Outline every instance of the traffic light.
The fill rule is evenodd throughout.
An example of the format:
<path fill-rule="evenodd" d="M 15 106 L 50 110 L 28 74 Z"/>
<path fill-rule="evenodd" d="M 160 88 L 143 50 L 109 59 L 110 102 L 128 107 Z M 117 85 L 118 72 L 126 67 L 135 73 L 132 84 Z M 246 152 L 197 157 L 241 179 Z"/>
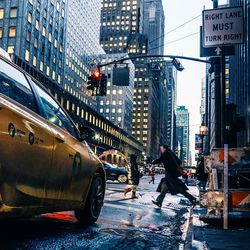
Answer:
<path fill-rule="evenodd" d="M 88 84 L 87 88 L 88 90 L 92 90 L 93 92 L 94 88 L 94 85 L 92 81 L 92 76 L 89 76 L 88 79 L 87 86 Z"/>
<path fill-rule="evenodd" d="M 107 82 L 107 77 L 104 73 L 103 75 L 102 73 L 101 78 L 99 90 L 99 95 L 102 96 L 106 96 Z"/>
<path fill-rule="evenodd" d="M 87 89 L 92 90 L 92 95 L 99 96 L 106 96 L 107 81 L 107 77 L 106 75 L 101 73 L 99 69 L 96 69 L 91 75 L 88 79 L 87 85 L 88 83 Z"/>
<path fill-rule="evenodd" d="M 99 69 L 97 69 L 91 74 L 92 75 L 88 77 L 87 88 L 87 89 L 92 90 L 92 95 L 94 95 L 94 90 L 98 88 L 99 88 L 101 76 L 101 73 Z"/>

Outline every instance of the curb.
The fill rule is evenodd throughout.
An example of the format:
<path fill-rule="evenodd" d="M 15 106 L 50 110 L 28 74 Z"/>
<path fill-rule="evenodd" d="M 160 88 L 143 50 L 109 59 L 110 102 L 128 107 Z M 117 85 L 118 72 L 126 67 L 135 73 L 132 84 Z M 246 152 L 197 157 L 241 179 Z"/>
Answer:
<path fill-rule="evenodd" d="M 188 217 L 186 223 L 186 229 L 183 235 L 183 242 L 184 240 L 183 248 L 181 249 L 188 250 L 192 249 L 193 233 L 193 208 L 191 208 L 188 214 Z"/>

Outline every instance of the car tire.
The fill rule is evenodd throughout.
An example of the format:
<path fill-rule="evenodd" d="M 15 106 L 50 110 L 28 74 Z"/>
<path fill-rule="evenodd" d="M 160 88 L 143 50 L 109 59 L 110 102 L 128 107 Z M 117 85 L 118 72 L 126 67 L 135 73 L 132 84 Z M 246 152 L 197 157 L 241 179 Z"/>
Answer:
<path fill-rule="evenodd" d="M 118 182 L 121 183 L 127 183 L 128 179 L 126 175 L 119 175 L 117 178 Z"/>
<path fill-rule="evenodd" d="M 88 226 L 96 222 L 100 214 L 102 206 L 103 206 L 104 195 L 105 193 L 103 180 L 100 174 L 96 173 L 92 181 L 92 182 L 88 195 L 86 203 L 84 209 L 79 210 L 75 210 L 75 215 L 79 223 Z"/>

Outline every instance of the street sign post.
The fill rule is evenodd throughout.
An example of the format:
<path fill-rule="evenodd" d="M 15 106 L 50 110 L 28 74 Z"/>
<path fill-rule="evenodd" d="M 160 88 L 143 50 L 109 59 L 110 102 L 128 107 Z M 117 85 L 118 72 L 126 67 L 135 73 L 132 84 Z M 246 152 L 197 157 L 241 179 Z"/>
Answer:
<path fill-rule="evenodd" d="M 214 9 L 208 10 L 203 10 L 203 27 L 202 44 L 204 48 L 212 48 L 216 54 L 216 56 L 220 56 L 220 92 L 221 96 L 220 101 L 221 115 L 220 119 L 221 125 L 221 145 L 225 144 L 224 145 L 224 186 L 223 190 L 224 194 L 223 211 L 223 225 L 224 229 L 228 229 L 228 148 L 227 139 L 225 135 L 225 70 L 225 66 L 226 46 L 240 44 L 244 43 L 244 16 L 243 7 L 218 8 L 218 1 L 216 0 L 214 3 Z"/>
<path fill-rule="evenodd" d="M 240 44 L 244 42 L 244 29 L 243 25 L 244 17 L 243 7 L 232 7 L 228 8 L 222 8 L 206 10 L 203 11 L 203 47 L 215 47 L 225 45 L 229 45 Z"/>

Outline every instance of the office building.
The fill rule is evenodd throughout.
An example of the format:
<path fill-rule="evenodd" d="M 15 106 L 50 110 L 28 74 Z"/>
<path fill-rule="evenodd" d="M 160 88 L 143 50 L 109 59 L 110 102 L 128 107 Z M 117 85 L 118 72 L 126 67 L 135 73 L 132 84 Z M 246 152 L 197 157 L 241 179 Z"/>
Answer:
<path fill-rule="evenodd" d="M 143 0 L 142 7 L 142 15 L 143 19 L 142 26 L 142 32 L 148 39 L 147 54 L 156 55 L 164 54 L 164 40 L 165 22 L 165 18 L 164 11 L 162 3 L 162 0 Z"/>
<path fill-rule="evenodd" d="M 153 53 L 158 54 L 163 53 L 164 13 L 161 0 L 154 1 L 144 0 L 127 1 L 123 0 L 103 0 L 102 5 L 100 42 L 105 52 L 111 54 L 124 52 L 130 55 L 137 55 Z M 167 123 L 166 110 L 167 80 L 165 76 L 168 75 L 165 64 L 160 60 L 157 61 L 148 59 L 142 58 L 133 61 L 135 68 L 134 90 L 133 123 L 133 135 L 143 143 L 145 154 L 149 157 L 157 157 L 159 144 L 167 138 L 163 135 L 168 130 L 161 129 L 161 120 L 165 124 Z M 159 47 L 154 50 L 153 47 Z"/>
<path fill-rule="evenodd" d="M 176 109 L 177 87 L 177 71 L 175 67 L 173 65 L 171 61 L 167 61 L 168 76 L 167 83 L 168 98 L 167 99 L 167 118 L 168 116 L 167 125 L 167 143 L 173 151 L 175 149 L 176 145 L 175 141 L 176 127 L 176 123 L 175 119 L 176 113 L 175 115 Z"/>
<path fill-rule="evenodd" d="M 182 141 L 180 136 L 180 145 L 182 145 L 181 151 L 182 151 L 183 166 L 188 166 L 190 163 L 190 156 L 189 135 L 189 113 L 188 109 L 184 106 L 178 106 L 176 109 L 176 128 L 178 128 L 177 131 L 183 130 L 182 139 Z M 178 127 L 181 127 L 180 130 Z M 181 132 L 180 133 L 178 132 L 179 135 Z"/>
<path fill-rule="evenodd" d="M 90 73 L 90 62 L 99 57 L 98 53 L 103 54 L 103 50 L 98 44 L 98 29 L 100 13 L 100 4 L 98 0 L 91 1 L 55 0 L 42 0 L 16 1 L 4 0 L 0 2 L 0 46 L 11 54 L 13 61 L 22 68 L 43 84 L 48 90 L 61 104 L 68 112 L 78 126 L 85 125 L 93 127 L 98 132 L 98 137 L 90 142 L 91 147 L 99 154 L 105 150 L 114 149 L 119 149 L 127 156 L 133 153 L 140 155 L 143 151 L 142 144 L 121 128 L 115 125 L 97 112 L 96 101 L 86 94 L 84 86 L 86 85 L 87 77 Z M 89 25 L 82 25 L 82 21 Z"/>
<path fill-rule="evenodd" d="M 101 97 L 97 97 L 98 108 L 97 109 L 100 114 L 101 114 L 113 123 L 126 131 L 127 133 L 132 134 L 132 124 L 133 104 L 134 82 L 135 70 L 134 65 L 129 59 L 125 65 L 109 65 L 101 68 L 101 72 L 106 74 L 108 76 L 107 85 L 107 92 L 106 96 Z M 113 71 L 114 67 L 119 67 L 121 66 L 129 68 L 129 81 L 127 86 L 118 86 L 113 77 Z M 123 53 L 121 54 L 108 54 L 102 56 L 101 63 L 106 63 L 117 59 L 122 57 L 125 58 L 129 56 Z"/>
<path fill-rule="evenodd" d="M 97 60 L 100 55 L 105 53 L 99 43 L 101 4 L 100 0 L 67 0 L 67 10 L 66 14 L 67 24 L 65 42 L 66 49 L 65 50 L 65 64 L 64 71 L 63 88 L 87 104 L 95 109 L 97 108 L 96 98 L 91 95 L 91 91 L 88 91 L 86 87 L 87 78 L 93 70 L 91 64 L 96 58 Z"/>

